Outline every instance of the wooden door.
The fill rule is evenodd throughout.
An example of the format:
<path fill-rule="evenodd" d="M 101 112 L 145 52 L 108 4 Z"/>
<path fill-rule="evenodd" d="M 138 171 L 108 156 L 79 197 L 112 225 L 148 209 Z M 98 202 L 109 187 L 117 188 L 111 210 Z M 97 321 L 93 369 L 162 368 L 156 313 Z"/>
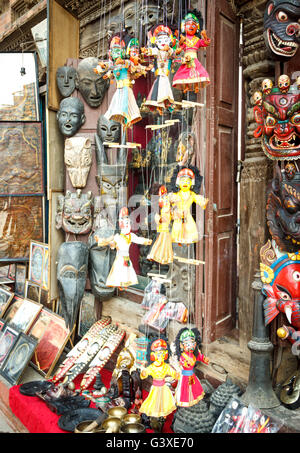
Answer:
<path fill-rule="evenodd" d="M 208 0 L 207 4 L 206 25 L 208 36 L 212 38 L 211 46 L 207 49 L 206 66 L 211 78 L 211 84 L 206 90 L 206 162 L 205 177 L 206 195 L 210 201 L 205 217 L 205 239 L 204 250 L 205 254 L 204 297 L 198 307 L 196 322 L 202 327 L 203 342 L 209 343 L 230 331 L 235 325 L 236 297 L 237 292 L 236 233 L 237 209 L 237 186 L 236 181 L 237 159 L 237 137 L 238 113 L 237 109 L 238 85 L 238 50 L 239 46 L 238 21 L 228 1 L 224 0 Z"/>

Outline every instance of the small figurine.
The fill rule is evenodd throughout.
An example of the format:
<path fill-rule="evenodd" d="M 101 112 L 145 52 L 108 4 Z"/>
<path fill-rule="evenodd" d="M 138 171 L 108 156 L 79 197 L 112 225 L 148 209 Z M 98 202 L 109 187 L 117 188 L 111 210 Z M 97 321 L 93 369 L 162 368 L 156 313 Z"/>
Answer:
<path fill-rule="evenodd" d="M 198 204 L 204 211 L 206 208 L 209 200 L 205 198 L 201 195 L 196 193 L 200 191 L 202 179 L 198 169 L 195 167 L 190 166 L 188 167 L 177 167 L 177 171 L 174 171 L 171 181 L 173 192 L 169 197 L 173 210 L 173 220 L 174 218 L 172 229 L 172 242 L 180 244 L 190 244 L 198 241 L 198 234 L 196 222 L 195 222 L 190 211 L 193 203 Z M 194 190 L 190 190 L 192 186 Z"/>
<path fill-rule="evenodd" d="M 289 76 L 285 74 L 283 74 L 278 77 L 278 87 L 281 92 L 285 94 L 288 92 L 290 87 L 291 83 Z"/>
<path fill-rule="evenodd" d="M 142 369 L 140 375 L 142 379 L 152 376 L 153 380 L 150 391 L 147 397 L 143 402 L 140 408 L 140 413 L 145 414 L 150 417 L 166 417 L 176 409 L 175 400 L 171 391 L 165 381 L 165 376 L 172 376 L 176 381 L 179 377 L 179 373 L 167 363 L 169 355 L 169 350 L 167 342 L 164 338 L 160 337 L 149 342 L 148 347 L 148 362 L 152 361 L 153 363 L 146 368 Z"/>
<path fill-rule="evenodd" d="M 110 272 L 106 281 L 106 286 L 122 288 L 137 284 L 138 282 L 137 276 L 129 256 L 129 249 L 132 242 L 138 244 L 147 245 L 151 245 L 152 241 L 151 239 L 146 239 L 138 236 L 131 232 L 131 224 L 127 207 L 123 207 L 120 211 L 119 218 L 119 224 L 121 231 L 121 233 L 107 239 L 102 239 L 95 235 L 95 239 L 98 243 L 98 246 L 103 246 L 108 245 L 112 248 L 116 248 L 117 252 L 116 257 Z"/>
<path fill-rule="evenodd" d="M 145 106 L 149 107 L 150 110 L 157 110 L 162 115 L 165 108 L 172 112 L 174 108 L 174 98 L 169 78 L 174 54 L 173 46 L 174 40 L 171 29 L 167 26 L 163 25 L 157 25 L 153 31 L 151 41 L 156 47 L 142 48 L 142 53 L 146 55 L 155 57 L 155 76 L 156 78 L 152 86 L 146 101 L 145 102 Z"/>
<path fill-rule="evenodd" d="M 169 226 L 171 221 L 171 206 L 168 197 L 167 189 L 164 185 L 159 188 L 159 206 L 161 209 L 160 214 L 156 214 L 155 219 L 157 226 L 157 230 L 159 234 L 152 248 L 150 253 L 147 258 L 150 260 L 153 260 L 161 264 L 168 264 L 173 262 L 173 257 L 172 240 L 171 235 L 169 230 Z"/>
<path fill-rule="evenodd" d="M 105 116 L 109 120 L 114 120 L 121 123 L 125 129 L 129 128 L 135 123 L 142 119 L 140 111 L 133 93 L 132 86 L 135 81 L 131 79 L 137 78 L 142 75 L 142 71 L 132 71 L 132 61 L 125 59 L 126 55 L 125 42 L 121 37 L 116 35 L 112 39 L 110 43 L 109 57 L 110 59 L 110 66 L 103 62 L 100 62 L 94 70 L 99 74 L 106 72 L 103 76 L 104 79 L 115 77 L 117 85 L 117 89 L 113 96 Z"/>
<path fill-rule="evenodd" d="M 182 59 L 182 63 L 175 75 L 173 79 L 173 87 L 183 91 L 183 92 L 192 91 L 196 93 L 210 83 L 209 75 L 197 58 L 197 50 L 201 47 L 208 47 L 211 41 L 207 36 L 205 30 L 200 31 L 201 38 L 197 36 L 203 24 L 202 12 L 194 10 L 187 13 L 181 23 L 181 32 L 186 34 L 180 37 L 178 48 L 174 51 L 178 54 L 184 51 L 184 56 Z"/>
<path fill-rule="evenodd" d="M 175 340 L 176 349 L 176 353 L 181 369 L 182 369 L 181 374 L 176 391 L 176 402 L 177 406 L 188 407 L 195 405 L 204 397 L 204 391 L 200 382 L 193 371 L 197 360 L 207 364 L 209 363 L 209 359 L 202 354 L 199 350 L 201 343 L 201 339 L 199 331 L 195 328 L 191 329 L 187 328 L 183 328 L 178 333 Z"/>

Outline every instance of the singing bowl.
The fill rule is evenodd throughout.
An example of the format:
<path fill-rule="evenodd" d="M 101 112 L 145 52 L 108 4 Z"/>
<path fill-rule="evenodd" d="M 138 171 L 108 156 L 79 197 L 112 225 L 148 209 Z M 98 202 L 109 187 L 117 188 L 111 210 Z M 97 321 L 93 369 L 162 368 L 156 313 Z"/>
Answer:
<path fill-rule="evenodd" d="M 93 433 L 95 432 L 94 429 L 86 431 L 84 431 L 85 428 L 93 422 L 93 420 L 86 420 L 81 422 L 77 425 L 76 426 L 74 430 L 74 433 Z"/>
<path fill-rule="evenodd" d="M 125 407 L 121 406 L 116 406 L 111 408 L 107 411 L 109 417 L 114 417 L 121 418 L 128 413 Z"/>
<path fill-rule="evenodd" d="M 109 417 L 102 423 L 101 428 L 107 433 L 118 433 L 121 425 L 121 419 L 117 417 Z"/>
<path fill-rule="evenodd" d="M 120 433 L 144 433 L 145 431 L 145 426 L 140 423 L 129 423 L 122 426 L 120 431 L 122 432 Z"/>
<path fill-rule="evenodd" d="M 127 414 L 122 417 L 122 424 L 137 423 L 141 423 L 141 416 L 139 414 L 131 413 L 129 414 Z"/>

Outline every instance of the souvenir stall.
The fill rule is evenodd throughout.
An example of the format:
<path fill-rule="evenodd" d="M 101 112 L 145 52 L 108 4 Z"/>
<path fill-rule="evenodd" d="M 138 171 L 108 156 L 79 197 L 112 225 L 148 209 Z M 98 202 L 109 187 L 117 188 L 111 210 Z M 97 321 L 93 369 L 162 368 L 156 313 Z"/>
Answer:
<path fill-rule="evenodd" d="M 0 197 L 3 201 L 0 244 L 3 257 L 0 292 L 0 377 L 10 384 L 9 403 L 11 411 L 31 433 L 276 433 L 284 422 L 254 395 L 269 366 L 268 357 L 251 356 L 249 383 L 246 389 L 228 377 L 223 383 L 207 380 L 205 370 L 211 363 L 206 343 L 209 337 L 204 319 L 212 310 L 201 309 L 195 281 L 206 273 L 207 263 L 203 250 L 206 212 L 219 212 L 215 202 L 207 195 L 206 184 L 207 166 L 213 162 L 206 155 L 202 128 L 207 88 L 215 83 L 203 54 L 209 55 L 214 39 L 207 31 L 207 11 L 205 2 L 159 2 L 154 21 L 144 19 L 135 25 L 126 20 L 125 2 L 121 1 L 120 15 L 113 19 L 101 3 L 97 48 L 93 56 L 79 57 L 79 24 L 60 4 L 53 0 L 48 3 L 49 48 L 46 120 L 46 153 L 42 152 L 42 133 L 37 96 L 32 106 L 21 111 L 0 105 L 0 150 L 6 162 L 1 179 Z M 258 324 L 263 309 L 265 325 L 270 325 L 281 311 L 289 320 L 277 330 L 278 337 L 297 343 L 299 261 L 297 230 L 298 119 L 300 83 L 291 76 L 279 73 L 276 81 L 264 80 L 253 96 L 255 123 L 254 139 L 260 140 L 264 153 L 274 164 L 274 177 L 267 193 L 266 219 L 271 238 L 261 249 L 261 279 L 263 284 L 255 303 L 253 337 L 266 332 Z M 282 31 L 271 31 L 271 16 L 288 23 L 288 15 L 275 0 L 266 2 L 265 37 L 274 59 L 293 58 L 298 46 L 297 38 L 282 49 L 276 40 Z M 298 407 L 291 394 L 299 381 L 295 371 L 283 388 L 278 406 Z M 291 0 L 291 13 L 298 18 L 287 25 L 289 36 L 299 35 L 299 6 Z M 66 27 L 73 39 L 64 47 L 59 45 L 59 28 L 64 18 Z M 28 366 L 36 371 L 40 379 L 21 382 Z M 263 364 L 257 378 L 253 371 L 258 363 Z M 24 112 L 29 115 L 35 110 L 35 118 L 21 118 Z M 262 338 L 269 353 L 269 337 Z M 230 326 L 232 316 L 222 312 Z M 219 320 L 220 332 L 227 328 Z M 11 111 L 18 112 L 14 121 Z"/>

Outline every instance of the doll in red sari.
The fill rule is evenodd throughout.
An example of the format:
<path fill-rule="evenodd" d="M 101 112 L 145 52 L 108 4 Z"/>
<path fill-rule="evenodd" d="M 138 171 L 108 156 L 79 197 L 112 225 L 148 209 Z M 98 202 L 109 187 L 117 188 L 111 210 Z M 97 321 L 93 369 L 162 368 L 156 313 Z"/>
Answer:
<path fill-rule="evenodd" d="M 181 375 L 176 390 L 176 405 L 182 407 L 191 407 L 198 403 L 204 396 L 204 391 L 200 382 L 194 372 L 194 368 L 197 361 L 200 361 L 206 364 L 209 364 L 209 359 L 200 352 L 198 348 L 201 344 L 201 339 L 199 331 L 195 328 L 192 329 L 184 328 L 179 331 L 175 340 L 176 349 L 176 353 L 181 371 Z"/>
<path fill-rule="evenodd" d="M 191 91 L 198 92 L 200 88 L 206 87 L 210 82 L 210 77 L 206 70 L 199 61 L 197 57 L 197 52 L 199 48 L 205 47 L 209 46 L 211 40 L 207 37 L 205 29 L 200 32 L 201 38 L 198 36 L 199 32 L 202 27 L 203 21 L 200 11 L 194 10 L 186 14 L 181 24 L 181 32 L 186 34 L 180 37 L 179 46 L 176 50 L 176 55 L 184 51 L 184 55 L 182 59 L 182 63 L 175 75 L 173 79 L 173 87 L 174 87 L 184 92 Z"/>

